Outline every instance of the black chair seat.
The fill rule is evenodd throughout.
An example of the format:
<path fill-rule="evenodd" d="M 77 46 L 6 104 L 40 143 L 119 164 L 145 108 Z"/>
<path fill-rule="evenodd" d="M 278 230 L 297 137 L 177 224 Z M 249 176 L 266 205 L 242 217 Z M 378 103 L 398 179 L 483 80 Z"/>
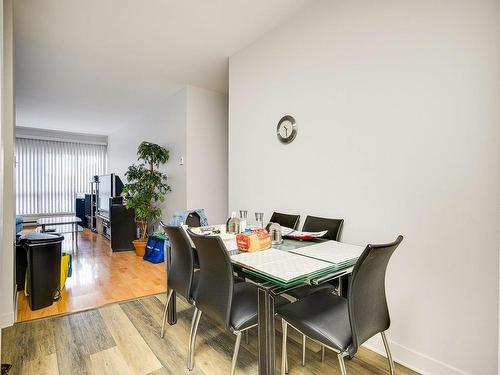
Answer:
<path fill-rule="evenodd" d="M 239 331 L 258 323 L 258 294 L 258 288 L 255 284 L 247 282 L 234 283 L 234 286 L 231 314 L 230 319 L 230 324 L 233 329 Z M 277 296 L 275 300 L 275 306 L 277 307 L 282 306 L 289 302 L 285 297 Z"/>
<path fill-rule="evenodd" d="M 287 322 L 307 336 L 340 351 L 347 349 L 352 342 L 352 337 L 348 309 L 348 300 L 328 292 L 318 292 L 293 303 L 284 306 L 278 309 L 278 315 L 284 318 Z"/>
<path fill-rule="evenodd" d="M 333 285 L 329 284 L 322 284 L 317 286 L 309 285 L 305 285 L 289 291 L 285 293 L 297 299 L 302 299 L 314 293 L 316 293 L 322 291 L 333 293 L 335 292 L 335 289 Z"/>

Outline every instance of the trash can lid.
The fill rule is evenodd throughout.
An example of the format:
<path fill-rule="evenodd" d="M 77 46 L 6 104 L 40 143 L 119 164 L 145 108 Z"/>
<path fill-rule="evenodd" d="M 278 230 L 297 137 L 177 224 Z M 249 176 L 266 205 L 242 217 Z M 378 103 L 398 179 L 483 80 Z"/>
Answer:
<path fill-rule="evenodd" d="M 34 243 L 43 242 L 60 242 L 64 240 L 64 237 L 60 235 L 56 234 L 51 234 L 34 232 L 30 232 L 20 238 L 21 242 L 30 244 Z"/>

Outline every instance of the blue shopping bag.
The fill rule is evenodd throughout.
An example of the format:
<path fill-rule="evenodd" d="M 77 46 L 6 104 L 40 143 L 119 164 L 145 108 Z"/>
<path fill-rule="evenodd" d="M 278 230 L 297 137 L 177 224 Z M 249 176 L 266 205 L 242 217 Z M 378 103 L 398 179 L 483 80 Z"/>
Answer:
<path fill-rule="evenodd" d="M 150 262 L 155 264 L 159 263 L 164 262 L 165 248 L 165 239 L 161 237 L 154 235 L 149 236 L 143 259 Z"/>

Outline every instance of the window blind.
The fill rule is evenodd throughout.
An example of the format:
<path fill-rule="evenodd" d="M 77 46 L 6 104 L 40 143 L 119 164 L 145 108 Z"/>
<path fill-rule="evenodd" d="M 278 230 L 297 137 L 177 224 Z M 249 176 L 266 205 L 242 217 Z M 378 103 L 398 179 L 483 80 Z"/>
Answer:
<path fill-rule="evenodd" d="M 75 211 L 75 201 L 76 193 L 89 192 L 90 188 L 90 183 L 94 175 L 105 174 L 107 167 L 107 146 L 99 144 L 92 144 L 24 138 L 16 138 L 16 211 L 17 215 L 42 214 L 54 214 L 71 213 Z"/>

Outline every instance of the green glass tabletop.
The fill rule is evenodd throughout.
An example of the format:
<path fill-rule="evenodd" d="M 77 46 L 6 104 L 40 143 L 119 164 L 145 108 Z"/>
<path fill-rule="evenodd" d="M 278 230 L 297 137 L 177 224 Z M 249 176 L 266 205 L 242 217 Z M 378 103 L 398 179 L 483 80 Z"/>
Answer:
<path fill-rule="evenodd" d="M 256 270 L 249 269 L 242 267 L 240 267 L 243 272 L 252 276 L 262 281 L 266 281 L 271 283 L 276 286 L 284 288 L 290 288 L 298 285 L 305 284 L 320 284 L 314 281 L 327 276 L 332 276 L 332 279 L 336 277 L 333 276 L 338 273 L 340 277 L 345 272 L 338 272 L 340 271 L 347 270 L 352 267 L 345 267 L 338 269 L 334 267 L 326 269 L 321 271 L 315 272 L 308 274 L 303 277 L 287 282 L 274 278 L 271 276 L 260 272 Z"/>
<path fill-rule="evenodd" d="M 320 240 L 308 241 L 304 241 L 289 239 L 284 239 L 282 243 L 282 244 L 277 245 L 273 245 L 272 247 L 279 250 L 283 250 L 288 251 L 308 246 L 310 246 L 319 242 L 323 242 L 326 240 Z"/>
<path fill-rule="evenodd" d="M 274 285 L 284 288 L 290 288 L 304 283 L 317 284 L 320 279 L 331 277 L 334 278 L 352 270 L 352 267 L 355 262 L 355 258 L 352 262 L 346 263 L 339 266 L 334 265 L 316 272 L 312 272 L 303 276 L 287 282 L 255 269 L 248 268 L 233 261 L 233 265 L 240 269 L 243 272 L 249 275 L 255 281 L 269 282 Z M 273 248 L 282 251 L 291 251 L 303 247 L 310 246 L 319 242 L 323 242 L 326 240 L 303 241 L 288 239 L 284 239 L 282 243 L 278 245 L 273 245 Z M 240 253 L 240 251 L 230 253 Z"/>

